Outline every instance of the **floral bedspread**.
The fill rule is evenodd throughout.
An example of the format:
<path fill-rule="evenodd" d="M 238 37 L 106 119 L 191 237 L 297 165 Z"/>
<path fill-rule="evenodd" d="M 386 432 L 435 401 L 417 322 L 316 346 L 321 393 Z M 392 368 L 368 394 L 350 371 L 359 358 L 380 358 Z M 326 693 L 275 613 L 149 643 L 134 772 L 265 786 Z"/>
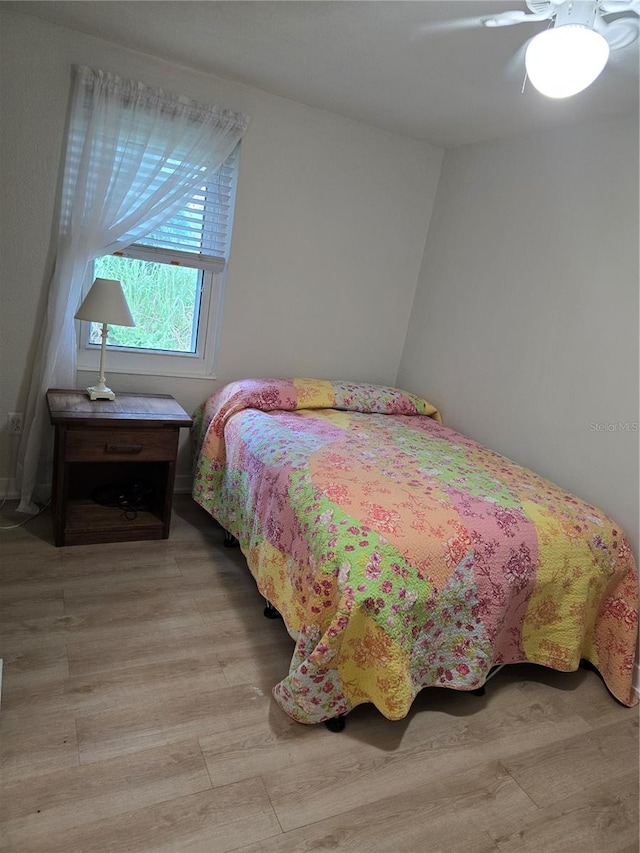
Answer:
<path fill-rule="evenodd" d="M 620 528 L 602 512 L 541 477 L 441 424 L 437 410 L 425 401 L 397 389 L 360 384 L 297 379 L 235 381 L 210 398 L 196 413 L 194 499 L 237 538 L 261 593 L 279 610 L 296 645 L 288 675 L 272 690 L 284 712 L 302 723 L 318 723 L 370 701 L 390 720 L 404 717 L 419 690 L 434 685 L 469 691 L 482 685 L 492 665 L 527 661 L 563 671 L 576 670 L 582 657 L 596 666 L 612 694 L 629 707 L 637 702 L 631 683 L 638 628 L 638 580 L 632 552 Z"/>

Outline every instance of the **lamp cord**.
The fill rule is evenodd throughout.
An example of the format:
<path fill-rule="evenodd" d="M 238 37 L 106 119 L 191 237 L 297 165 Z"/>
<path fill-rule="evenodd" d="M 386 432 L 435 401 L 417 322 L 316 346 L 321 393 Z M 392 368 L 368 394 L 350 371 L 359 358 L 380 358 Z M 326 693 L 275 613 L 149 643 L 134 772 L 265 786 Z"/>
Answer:
<path fill-rule="evenodd" d="M 10 530 L 19 528 L 24 526 L 40 515 L 48 508 L 50 504 L 50 500 L 44 504 L 36 514 L 30 515 L 23 521 L 13 525 L 3 526 L 5 525 L 0 525 L 0 531 Z M 0 508 L 1 508 L 3 504 L 0 504 Z"/>

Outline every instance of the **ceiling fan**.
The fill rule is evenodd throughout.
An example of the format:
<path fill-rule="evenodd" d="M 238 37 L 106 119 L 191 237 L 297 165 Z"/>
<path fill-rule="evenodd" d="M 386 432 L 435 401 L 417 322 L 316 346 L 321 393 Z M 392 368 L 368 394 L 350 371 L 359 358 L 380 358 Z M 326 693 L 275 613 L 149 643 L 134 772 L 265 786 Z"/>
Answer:
<path fill-rule="evenodd" d="M 438 23 L 425 28 L 430 31 L 461 29 L 480 26 L 495 28 L 510 26 L 523 23 L 549 21 L 548 27 L 530 39 L 525 49 L 525 65 L 528 79 L 537 90 L 552 98 L 564 98 L 576 94 L 591 85 L 607 65 L 611 51 L 622 50 L 637 41 L 640 33 L 640 0 L 525 0 L 527 10 L 511 10 L 488 16 Z"/>

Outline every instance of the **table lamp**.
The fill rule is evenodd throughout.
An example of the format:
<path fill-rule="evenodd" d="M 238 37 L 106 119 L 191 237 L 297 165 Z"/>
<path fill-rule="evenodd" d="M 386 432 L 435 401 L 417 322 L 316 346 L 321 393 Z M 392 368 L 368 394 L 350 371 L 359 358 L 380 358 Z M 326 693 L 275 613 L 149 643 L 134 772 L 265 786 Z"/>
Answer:
<path fill-rule="evenodd" d="M 102 338 L 98 384 L 87 388 L 88 393 L 91 400 L 107 399 L 111 400 L 115 399 L 115 394 L 105 383 L 104 369 L 108 324 L 133 327 L 135 323 L 132 317 L 119 280 L 96 278 L 74 317 L 78 319 L 102 324 Z"/>

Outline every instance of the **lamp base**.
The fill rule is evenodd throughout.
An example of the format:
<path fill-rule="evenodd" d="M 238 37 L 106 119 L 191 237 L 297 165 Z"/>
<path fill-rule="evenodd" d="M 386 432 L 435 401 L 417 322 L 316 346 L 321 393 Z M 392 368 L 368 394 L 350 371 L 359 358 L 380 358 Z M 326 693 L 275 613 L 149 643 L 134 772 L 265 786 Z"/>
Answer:
<path fill-rule="evenodd" d="M 106 387 L 101 388 L 97 386 L 93 386 L 86 389 L 91 401 L 104 399 L 109 400 L 114 400 L 116 395 L 110 388 Z"/>

